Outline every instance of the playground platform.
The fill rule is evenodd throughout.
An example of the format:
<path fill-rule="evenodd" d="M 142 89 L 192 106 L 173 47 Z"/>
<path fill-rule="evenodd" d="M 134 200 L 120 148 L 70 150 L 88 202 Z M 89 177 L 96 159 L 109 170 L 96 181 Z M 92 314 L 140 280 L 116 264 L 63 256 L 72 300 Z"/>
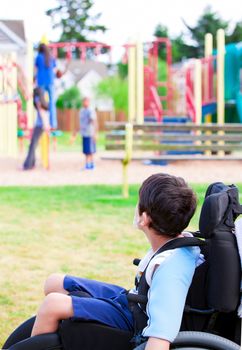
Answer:
<path fill-rule="evenodd" d="M 83 160 L 79 152 L 58 153 L 58 152 L 51 155 L 51 171 L 45 170 L 38 163 L 35 169 L 27 172 L 20 170 L 23 159 L 14 160 L 7 158 L 0 158 L 0 186 L 52 186 L 67 185 L 118 184 L 122 184 L 122 166 L 120 161 L 101 160 L 104 153 L 99 152 L 96 159 L 96 168 L 92 171 L 81 171 Z M 183 177 L 190 183 L 208 183 L 218 181 L 223 181 L 229 183 L 242 183 L 242 161 L 178 161 L 172 162 L 165 166 L 149 165 L 145 165 L 138 161 L 134 161 L 130 163 L 129 174 L 129 183 L 138 184 L 150 175 L 159 172 L 164 172 Z"/>

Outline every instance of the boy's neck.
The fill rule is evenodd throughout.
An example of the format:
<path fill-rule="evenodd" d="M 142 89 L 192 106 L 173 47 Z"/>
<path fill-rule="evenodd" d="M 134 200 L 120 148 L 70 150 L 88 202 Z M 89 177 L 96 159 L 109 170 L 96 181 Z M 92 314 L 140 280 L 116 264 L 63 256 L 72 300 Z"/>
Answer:
<path fill-rule="evenodd" d="M 178 236 L 174 237 L 163 235 L 161 236 L 156 234 L 152 232 L 150 234 L 146 234 L 148 239 L 150 242 L 152 249 L 154 252 L 156 251 L 166 243 L 171 240 L 175 238 L 182 237 L 182 236 L 180 233 Z"/>

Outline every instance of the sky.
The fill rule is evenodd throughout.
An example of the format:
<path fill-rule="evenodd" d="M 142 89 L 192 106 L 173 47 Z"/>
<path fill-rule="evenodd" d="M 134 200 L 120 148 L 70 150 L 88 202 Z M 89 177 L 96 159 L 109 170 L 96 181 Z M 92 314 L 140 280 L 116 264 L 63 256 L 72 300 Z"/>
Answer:
<path fill-rule="evenodd" d="M 231 0 L 227 1 L 219 0 L 152 0 L 96 0 L 93 10 L 94 13 L 101 12 L 100 24 L 105 25 L 109 30 L 104 34 L 96 34 L 93 39 L 102 41 L 112 45 L 122 45 L 130 38 L 138 36 L 145 41 L 151 40 L 156 24 L 161 23 L 168 26 L 171 35 L 176 35 L 185 30 L 182 18 L 190 25 L 193 25 L 206 6 L 212 4 L 212 8 L 220 14 L 223 19 L 231 21 L 231 28 L 236 21 L 242 20 L 241 5 L 241 0 Z M 58 39 L 59 33 L 51 29 L 51 21 L 45 14 L 46 10 L 55 6 L 56 0 L 43 0 L 39 1 L 33 0 L 0 0 L 0 19 L 24 19 L 26 23 L 26 29 L 28 37 L 35 43 L 39 41 L 44 33 L 47 33 L 49 39 L 54 41 Z"/>

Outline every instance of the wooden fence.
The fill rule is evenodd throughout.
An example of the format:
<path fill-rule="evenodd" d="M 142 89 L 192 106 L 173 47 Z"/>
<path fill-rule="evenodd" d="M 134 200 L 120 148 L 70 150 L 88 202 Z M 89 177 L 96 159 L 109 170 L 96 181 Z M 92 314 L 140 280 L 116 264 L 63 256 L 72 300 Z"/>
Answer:
<path fill-rule="evenodd" d="M 71 109 L 66 109 L 62 110 L 58 109 L 57 111 L 58 125 L 58 129 L 62 130 L 63 131 L 68 131 L 74 133 L 79 132 L 80 128 L 79 115 L 80 111 L 79 110 Z M 107 122 L 120 121 L 125 121 L 125 115 L 121 113 L 116 113 L 109 111 L 97 111 L 98 128 L 100 132 L 105 130 L 105 123 Z"/>

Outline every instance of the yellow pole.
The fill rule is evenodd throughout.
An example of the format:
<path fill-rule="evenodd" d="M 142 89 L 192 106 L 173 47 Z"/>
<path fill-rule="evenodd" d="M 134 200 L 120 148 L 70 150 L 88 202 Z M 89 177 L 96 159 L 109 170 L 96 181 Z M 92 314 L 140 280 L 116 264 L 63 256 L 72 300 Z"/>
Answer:
<path fill-rule="evenodd" d="M 136 89 L 137 93 L 136 100 L 136 105 L 137 111 L 136 120 L 138 124 L 143 124 L 144 122 L 144 65 L 143 48 L 143 44 L 141 40 L 137 40 L 136 47 L 136 72 L 137 70 L 136 79 Z"/>
<path fill-rule="evenodd" d="M 41 147 L 41 156 L 42 164 L 45 169 L 49 169 L 49 133 L 46 131 L 44 131 L 41 137 L 40 143 Z"/>
<path fill-rule="evenodd" d="M 213 37 L 211 33 L 207 33 L 205 36 L 205 58 L 208 58 L 212 56 L 213 48 Z M 206 96 L 207 97 L 208 97 L 209 87 L 209 62 L 206 62 L 205 79 L 204 84 L 205 88 L 204 88 Z M 211 122 L 211 115 L 207 114 L 206 117 L 209 121 L 206 122 Z"/>
<path fill-rule="evenodd" d="M 10 105 L 10 113 L 11 113 L 9 117 L 10 119 L 10 129 L 11 129 L 10 133 L 11 133 L 9 141 L 9 153 L 11 156 L 16 157 L 18 152 L 18 143 L 17 134 L 18 122 L 17 107 L 17 103 L 13 101 Z M 10 57 L 11 71 L 11 78 L 10 82 L 12 90 L 11 95 L 11 99 L 15 99 L 17 96 L 17 75 L 16 58 L 16 53 L 11 53 Z"/>
<path fill-rule="evenodd" d="M 128 45 L 132 45 L 128 48 L 128 107 L 128 119 L 131 124 L 135 121 L 136 113 L 136 91 L 135 86 L 136 86 L 135 82 L 136 80 L 135 59 L 135 55 L 136 51 L 133 40 L 132 42 L 131 40 Z"/>
<path fill-rule="evenodd" d="M 8 73 L 6 68 L 8 64 L 7 56 L 5 54 L 4 57 L 3 61 L 4 69 L 4 79 L 3 84 L 4 88 L 4 107 L 3 124 L 3 128 L 4 132 L 3 137 L 3 151 L 4 155 L 8 155 L 8 117 L 9 109 L 7 101 L 8 100 L 9 92 L 7 81 Z"/>
<path fill-rule="evenodd" d="M 217 123 L 221 125 L 223 125 L 225 120 L 225 110 L 224 91 L 224 74 L 225 46 L 225 33 L 223 29 L 219 29 L 217 32 Z M 218 155 L 222 156 L 224 155 L 224 151 L 219 151 Z M 218 132 L 219 136 L 224 134 L 223 130 Z M 225 143 L 221 141 L 217 144 L 222 145 Z"/>
<path fill-rule="evenodd" d="M 201 61 L 200 59 L 196 59 L 195 61 L 194 80 L 194 98 L 195 102 L 196 120 L 196 124 L 201 124 L 202 120 L 202 80 L 201 82 L 202 74 L 202 70 Z"/>
<path fill-rule="evenodd" d="M 27 92 L 29 96 L 27 103 L 27 112 L 28 124 L 28 128 L 32 128 L 34 124 L 34 116 L 33 99 L 32 95 L 33 91 L 33 86 L 34 68 L 34 62 L 33 43 L 30 41 L 28 41 L 27 46 Z"/>
<path fill-rule="evenodd" d="M 224 124 L 224 119 L 225 115 L 224 110 L 225 106 L 224 99 L 224 66 L 225 46 L 225 34 L 223 29 L 219 29 L 217 32 L 217 113 L 218 123 L 220 124 Z"/>
<path fill-rule="evenodd" d="M 129 193 L 128 174 L 128 166 L 132 158 L 133 138 L 133 126 L 131 123 L 127 123 L 125 126 L 125 155 L 123 161 L 123 196 L 124 198 L 128 198 L 129 197 Z"/>
<path fill-rule="evenodd" d="M 0 154 L 3 154 L 4 148 L 3 138 L 4 132 L 4 112 L 3 95 L 4 92 L 3 87 L 3 83 L 4 85 L 3 78 L 3 68 L 1 68 L 0 71 Z M 0 66 L 4 65 L 3 64 L 3 60 L 1 55 L 0 57 Z"/>
<path fill-rule="evenodd" d="M 205 36 L 205 58 L 208 58 L 212 56 L 213 50 L 213 37 L 211 33 L 207 33 Z M 205 94 L 207 94 L 206 98 L 207 96 L 208 98 L 209 88 L 209 72 L 210 62 L 206 62 L 205 79 L 204 83 L 205 87 Z M 211 114 L 207 114 L 204 119 L 205 123 L 211 123 L 212 121 L 212 116 Z M 209 150 L 204 153 L 207 155 L 211 155 L 211 150 L 210 152 Z M 212 142 L 208 141 L 204 143 L 207 145 L 211 145 L 211 143 Z M 207 133 L 206 131 L 206 135 L 211 135 L 211 132 L 208 131 Z M 210 63 L 213 64 L 213 63 L 214 62 Z"/>
<path fill-rule="evenodd" d="M 195 106 L 196 120 L 196 124 L 201 124 L 202 120 L 202 68 L 201 61 L 200 59 L 196 59 L 194 65 L 195 63 L 194 72 L 194 98 Z M 198 130 L 195 134 L 198 135 L 202 134 L 200 133 L 202 132 Z M 199 141 L 194 142 L 198 145 L 202 143 Z"/>

